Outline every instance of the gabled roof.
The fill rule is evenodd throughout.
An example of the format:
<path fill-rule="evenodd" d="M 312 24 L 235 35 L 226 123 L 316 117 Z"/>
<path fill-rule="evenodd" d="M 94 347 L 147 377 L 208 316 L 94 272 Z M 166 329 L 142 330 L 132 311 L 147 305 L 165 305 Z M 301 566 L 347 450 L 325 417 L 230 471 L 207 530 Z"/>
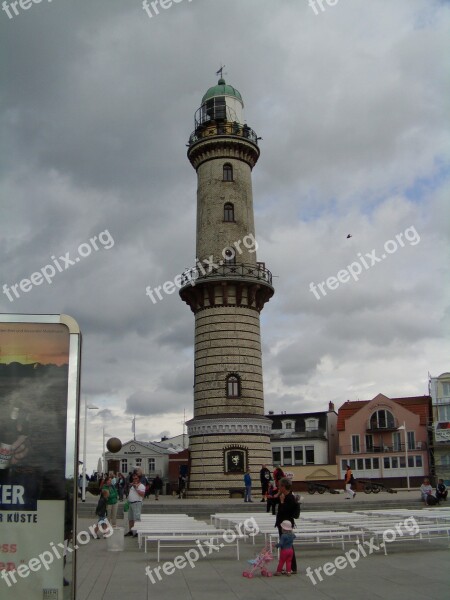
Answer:
<path fill-rule="evenodd" d="M 396 402 L 420 417 L 420 425 L 426 425 L 429 417 L 429 408 L 431 404 L 431 397 L 427 395 L 421 396 L 397 398 L 389 398 L 383 394 L 379 394 L 371 400 L 357 401 L 348 401 L 339 408 L 338 412 L 337 431 L 345 431 L 345 422 L 362 408 L 375 400 L 386 399 Z"/>

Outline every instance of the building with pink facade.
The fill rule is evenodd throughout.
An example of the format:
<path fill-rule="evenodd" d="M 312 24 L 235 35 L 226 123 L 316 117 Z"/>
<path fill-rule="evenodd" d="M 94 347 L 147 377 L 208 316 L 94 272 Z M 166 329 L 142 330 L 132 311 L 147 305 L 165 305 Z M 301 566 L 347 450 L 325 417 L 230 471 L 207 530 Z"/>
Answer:
<path fill-rule="evenodd" d="M 431 417 L 431 396 L 424 396 L 401 398 L 389 398 L 381 393 L 371 400 L 365 401 L 348 401 L 339 408 L 337 425 L 339 440 L 339 447 L 337 457 L 338 473 L 343 479 L 347 463 L 351 466 L 355 479 L 375 479 L 384 483 L 390 487 L 407 487 L 419 487 L 424 477 L 429 475 L 430 469 L 428 448 L 429 444 L 429 425 Z"/>

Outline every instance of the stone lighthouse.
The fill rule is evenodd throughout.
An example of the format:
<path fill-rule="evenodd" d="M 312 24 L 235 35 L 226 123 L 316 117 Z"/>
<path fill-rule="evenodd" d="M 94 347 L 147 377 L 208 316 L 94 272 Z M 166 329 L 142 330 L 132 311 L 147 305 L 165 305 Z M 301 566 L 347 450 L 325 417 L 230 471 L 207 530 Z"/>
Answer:
<path fill-rule="evenodd" d="M 243 476 L 248 467 L 255 483 L 258 487 L 261 464 L 272 464 L 270 440 L 271 421 L 264 416 L 264 402 L 260 331 L 260 312 L 273 294 L 272 275 L 263 262 L 258 262 L 256 252 L 258 246 L 255 234 L 251 175 L 260 155 L 257 135 L 244 121 L 244 104 L 240 93 L 222 78 L 202 98 L 201 105 L 195 114 L 195 130 L 190 136 L 187 155 L 197 174 L 198 185 L 197 198 L 196 265 L 184 273 L 180 295 L 195 315 L 194 418 L 187 423 L 191 461 L 189 477 L 189 496 L 194 497 L 229 497 L 231 490 L 243 489 Z"/>

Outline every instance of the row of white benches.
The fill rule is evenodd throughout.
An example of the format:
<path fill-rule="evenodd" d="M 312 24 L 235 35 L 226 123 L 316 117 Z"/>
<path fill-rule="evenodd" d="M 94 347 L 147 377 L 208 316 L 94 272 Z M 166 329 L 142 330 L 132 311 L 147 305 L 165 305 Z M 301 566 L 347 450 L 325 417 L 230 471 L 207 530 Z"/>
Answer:
<path fill-rule="evenodd" d="M 437 510 L 427 509 L 418 510 L 396 509 L 391 510 L 343 512 L 303 512 L 295 528 L 296 544 L 339 544 L 344 550 L 346 543 L 363 542 L 370 538 L 387 553 L 387 546 L 395 541 L 430 541 L 445 537 L 450 543 L 450 509 L 442 508 Z M 162 548 L 196 547 L 200 550 L 202 543 L 204 549 L 212 545 L 216 548 L 235 547 L 237 560 L 239 557 L 239 541 L 245 541 L 249 538 L 255 543 L 256 534 L 263 534 L 266 542 L 276 542 L 278 534 L 275 528 L 273 515 L 262 513 L 217 513 L 210 516 L 210 523 L 199 521 L 187 515 L 174 514 L 170 515 L 156 514 L 142 515 L 141 522 L 135 523 L 134 531 L 138 534 L 139 547 L 146 552 L 149 544 L 155 543 L 159 563 Z M 412 517 L 414 521 L 405 526 L 405 520 Z"/>

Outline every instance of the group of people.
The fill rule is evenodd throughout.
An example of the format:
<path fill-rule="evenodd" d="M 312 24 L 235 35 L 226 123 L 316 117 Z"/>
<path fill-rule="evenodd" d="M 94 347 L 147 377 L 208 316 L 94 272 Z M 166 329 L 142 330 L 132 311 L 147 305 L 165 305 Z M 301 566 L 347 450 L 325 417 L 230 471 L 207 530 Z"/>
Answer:
<path fill-rule="evenodd" d="M 99 532 L 107 530 L 108 526 L 108 522 L 113 527 L 117 527 L 117 519 L 118 503 L 127 497 L 127 502 L 129 530 L 125 535 L 129 536 L 134 535 L 132 529 L 136 521 L 140 520 L 143 499 L 154 492 L 155 500 L 159 500 L 159 495 L 162 489 L 163 485 L 162 479 L 157 475 L 150 484 L 140 468 L 137 468 L 126 477 L 121 473 L 113 473 L 100 476 L 98 481 L 100 493 L 100 497 L 96 509 L 96 514 L 98 518 L 97 524 L 95 530 L 94 538 L 99 538 Z"/>
<path fill-rule="evenodd" d="M 265 464 L 263 464 L 259 474 L 260 476 L 262 499 L 261 497 L 261 502 L 267 502 L 267 513 L 272 509 L 272 514 L 275 514 L 275 507 L 277 506 L 280 493 L 278 487 L 279 482 L 285 475 L 281 467 L 276 467 L 272 474 Z M 250 469 L 248 469 L 244 476 L 244 485 L 245 489 L 244 498 L 244 502 L 253 502 L 252 497 L 252 479 L 250 473 Z"/>
<path fill-rule="evenodd" d="M 440 503 L 441 500 L 446 500 L 448 495 L 448 491 L 444 483 L 444 479 L 439 479 L 437 484 L 435 494 L 433 494 L 433 489 L 428 478 L 425 478 L 424 481 L 420 487 L 421 499 L 426 506 L 432 506 Z"/>

